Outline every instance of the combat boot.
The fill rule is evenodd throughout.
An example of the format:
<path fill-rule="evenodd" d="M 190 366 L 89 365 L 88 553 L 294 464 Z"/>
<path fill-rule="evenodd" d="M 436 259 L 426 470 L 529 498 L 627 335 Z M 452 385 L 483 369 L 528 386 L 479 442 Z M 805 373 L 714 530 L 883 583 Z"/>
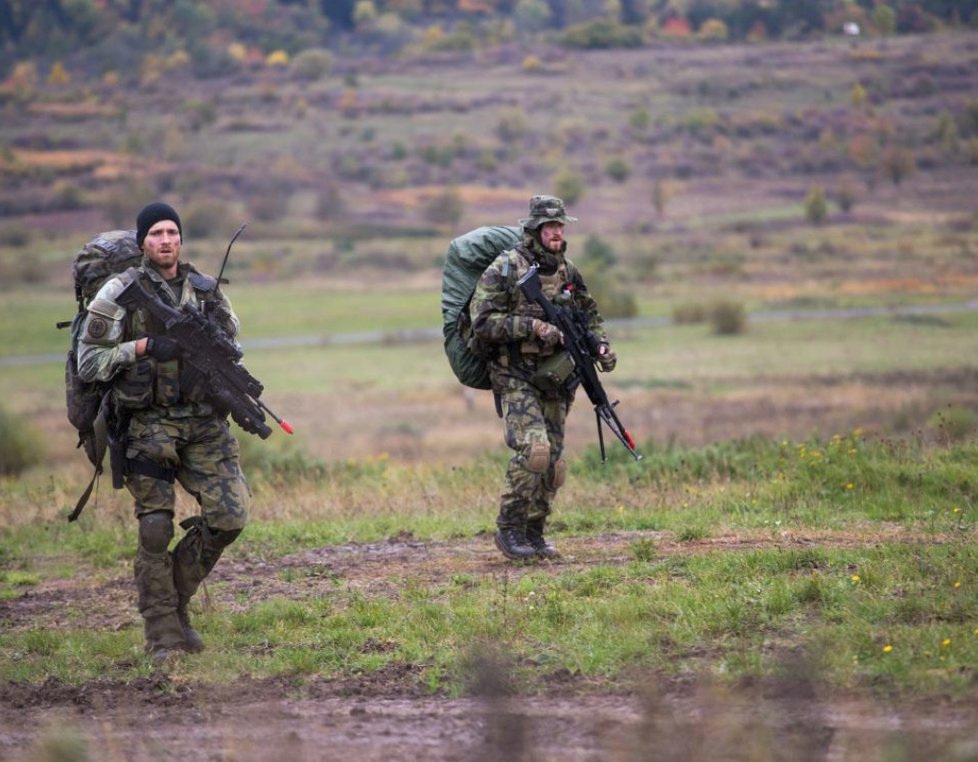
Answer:
<path fill-rule="evenodd" d="M 145 652 L 150 655 L 154 662 L 161 662 L 169 660 L 178 651 L 187 650 L 187 643 L 179 620 L 175 612 L 164 615 L 144 618 Z"/>
<path fill-rule="evenodd" d="M 193 653 L 199 653 L 204 650 L 204 644 L 202 639 L 191 623 L 189 612 L 189 598 L 180 595 L 178 602 L 176 613 L 183 632 L 186 651 Z"/>
<path fill-rule="evenodd" d="M 507 559 L 520 561 L 532 559 L 537 556 L 536 550 L 528 543 L 525 532 L 522 528 L 508 527 L 497 528 L 494 538 L 496 546 Z"/>
<path fill-rule="evenodd" d="M 546 540 L 544 536 L 545 519 L 541 518 L 528 521 L 526 533 L 528 544 L 533 548 L 536 555 L 541 558 L 548 559 L 555 559 L 560 557 L 560 554 L 556 547 Z"/>

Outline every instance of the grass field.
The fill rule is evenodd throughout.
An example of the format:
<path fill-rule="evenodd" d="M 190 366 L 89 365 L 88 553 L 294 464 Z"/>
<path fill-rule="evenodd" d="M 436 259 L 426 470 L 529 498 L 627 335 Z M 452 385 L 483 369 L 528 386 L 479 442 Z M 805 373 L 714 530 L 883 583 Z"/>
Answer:
<path fill-rule="evenodd" d="M 958 68 L 919 39 L 894 40 L 873 50 L 827 43 L 609 53 L 547 61 L 573 77 L 526 75 L 510 57 L 468 66 L 420 64 L 363 74 L 356 115 L 334 114 L 340 80 L 262 91 L 259 82 L 193 83 L 202 97 L 224 83 L 216 122 L 192 133 L 161 122 L 136 92 L 126 129 L 167 147 L 154 161 L 118 152 L 108 125 L 10 113 L 0 131 L 22 195 L 1 194 L 12 209 L 29 197 L 40 209 L 0 225 L 0 403 L 12 426 L 43 448 L 39 463 L 0 483 L 0 699 L 11 712 L 0 724 L 0 749 L 31 754 L 44 739 L 76 726 L 100 759 L 159 758 L 134 712 L 154 712 L 162 727 L 187 730 L 186 703 L 194 703 L 195 733 L 161 735 L 171 752 L 251 759 L 296 741 L 314 759 L 326 747 L 365 759 L 448 758 L 451 751 L 478 749 L 471 758 L 508 758 L 644 759 L 652 737 L 666 759 L 971 759 L 975 748 L 978 602 L 976 438 L 978 237 L 967 116 L 978 90 L 955 73 L 974 61 L 974 43 L 963 35 L 946 38 Z M 262 399 L 296 426 L 296 436 L 241 437 L 244 467 L 254 494 L 250 525 L 221 562 L 193 609 L 209 650 L 156 671 L 143 654 L 130 574 L 136 533 L 129 498 L 105 483 L 77 525 L 63 521 L 91 474 L 64 417 L 62 355 L 69 337 L 53 323 L 71 318 L 70 254 L 106 221 L 111 192 L 92 176 L 71 176 L 91 192 L 77 209 L 42 210 L 61 161 L 96 148 L 140 171 L 159 185 L 124 189 L 132 198 L 165 186 L 191 212 L 197 197 L 225 197 L 219 226 L 187 244 L 194 260 L 211 273 L 267 174 L 294 180 L 283 217 L 253 221 L 233 252 L 227 290 L 243 322 L 247 367 L 266 385 Z M 580 396 L 567 424 L 570 479 L 558 498 L 551 530 L 564 559 L 521 567 L 502 561 L 490 537 L 507 456 L 490 394 L 465 392 L 453 379 L 438 340 L 391 341 L 392 331 L 439 328 L 440 259 L 450 238 L 478 224 L 513 224 L 533 193 L 568 166 L 587 180 L 571 250 L 587 277 L 605 277 L 635 298 L 639 320 L 612 326 L 620 365 L 604 381 L 645 457 L 635 464 L 612 439 L 607 464 L 599 464 L 593 416 Z M 852 157 L 865 135 L 914 143 L 917 171 L 898 185 Z M 561 113 L 546 135 L 533 128 L 519 139 L 529 160 L 503 146 L 497 124 L 513 109 L 536 115 L 545 102 Z M 857 189 L 857 205 L 815 224 L 805 218 L 805 195 L 818 184 L 834 199 L 843 180 Z M 737 335 L 718 335 L 709 319 L 689 324 L 670 318 L 723 302 L 742 308 L 748 319 Z M 455 227 L 422 220 L 425 201 L 450 185 L 465 207 Z M 316 216 L 317 190 L 326 179 L 340 183 L 346 210 L 339 221 Z M 20 144 L 43 128 L 78 147 L 32 153 Z M 958 148 L 937 145 L 933 129 L 944 109 L 961 125 Z M 603 176 L 606 160 L 626 156 L 633 173 L 621 184 Z M 651 207 L 651 184 L 665 176 L 671 195 L 661 215 Z M 610 246 L 611 261 L 581 257 L 591 236 Z M 856 109 L 850 96 L 855 80 L 869 85 L 870 105 Z M 426 148 L 465 145 L 444 166 Z M 644 108 L 653 118 L 645 134 L 629 118 Z M 845 318 L 824 311 L 868 307 L 872 314 Z M 180 496 L 178 519 L 196 511 L 191 497 Z M 370 335 L 358 344 L 328 341 L 350 334 Z M 255 746 L 234 746 L 251 729 Z"/>

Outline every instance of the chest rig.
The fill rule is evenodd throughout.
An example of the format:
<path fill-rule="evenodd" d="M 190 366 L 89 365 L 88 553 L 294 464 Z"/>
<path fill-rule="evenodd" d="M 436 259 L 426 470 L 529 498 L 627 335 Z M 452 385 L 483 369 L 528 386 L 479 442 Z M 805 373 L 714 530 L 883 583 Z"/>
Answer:
<path fill-rule="evenodd" d="M 137 410 L 153 406 L 170 407 L 185 403 L 199 403 L 196 380 L 188 378 L 178 358 L 163 363 L 149 356 L 142 356 L 120 376 L 115 386 L 115 398 L 118 405 L 124 409 Z M 184 302 L 202 310 L 206 303 L 216 299 L 217 280 L 201 274 L 188 265 L 181 266 L 181 281 L 180 298 L 175 297 L 169 286 L 140 268 L 132 270 L 133 277 L 138 278 L 146 289 L 170 306 L 179 308 Z M 146 309 L 141 307 L 127 312 L 125 336 L 131 340 L 151 335 L 166 335 L 165 326 Z"/>
<path fill-rule="evenodd" d="M 527 299 L 515 284 L 526 274 L 534 263 L 522 248 L 519 247 L 513 250 L 509 265 L 516 270 L 511 276 L 510 281 L 514 286 L 510 294 L 512 302 L 512 313 L 518 316 L 546 320 L 543 308 Z M 537 361 L 555 353 L 560 347 L 547 346 L 533 335 L 522 340 L 510 344 L 509 364 L 521 363 L 535 367 Z M 538 270 L 538 274 L 544 295 L 551 301 L 558 302 L 562 297 L 565 287 L 572 282 L 572 274 L 566 260 L 561 258 L 556 269 L 548 274 Z"/>

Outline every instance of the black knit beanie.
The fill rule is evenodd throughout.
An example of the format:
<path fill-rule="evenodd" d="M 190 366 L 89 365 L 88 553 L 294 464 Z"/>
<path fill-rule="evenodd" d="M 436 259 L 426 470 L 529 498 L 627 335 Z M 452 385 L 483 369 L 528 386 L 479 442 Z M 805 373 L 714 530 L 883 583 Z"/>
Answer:
<path fill-rule="evenodd" d="M 175 223 L 182 238 L 182 228 L 180 219 L 176 211 L 170 206 L 162 202 L 154 202 L 144 207 L 137 216 L 136 236 L 137 246 L 141 249 L 145 238 L 151 227 L 160 221 L 169 220 Z"/>

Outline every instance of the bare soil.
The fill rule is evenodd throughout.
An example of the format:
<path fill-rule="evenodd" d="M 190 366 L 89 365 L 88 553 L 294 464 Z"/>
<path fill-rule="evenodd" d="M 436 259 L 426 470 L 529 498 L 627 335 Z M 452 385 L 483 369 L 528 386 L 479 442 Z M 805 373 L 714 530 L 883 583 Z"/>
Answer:
<path fill-rule="evenodd" d="M 124 760 L 195 759 L 263 760 L 268 759 L 455 760 L 536 759 L 587 760 L 622 759 L 844 759 L 856 748 L 875 748 L 889 737 L 908 739 L 914 749 L 942 749 L 973 734 L 975 713 L 959 707 L 883 703 L 825 691 L 800 660 L 793 666 L 789 653 L 785 678 L 730 690 L 698 680 L 636 674 L 619 683 L 599 682 L 558 670 L 544 678 L 531 695 L 511 696 L 491 679 L 475 680 L 471 696 L 456 698 L 430 694 L 421 683 L 421 665 L 394 663 L 378 672 L 352 678 L 256 679 L 245 676 L 226 686 L 189 681 L 166 668 L 130 683 L 104 677 L 73 687 L 52 679 L 38 685 L 12 683 L 0 686 L 0 759 L 83 759 L 64 755 L 86 743 L 93 759 Z M 227 558 L 216 569 L 203 604 L 230 609 L 281 595 L 300 600 L 332 595 L 337 580 L 370 596 L 398 596 L 405 583 L 436 583 L 452 574 L 514 578 L 531 570 L 565 572 L 598 564 L 621 564 L 630 559 L 629 545 L 640 537 L 652 539 L 660 555 L 722 549 L 736 552 L 762 547 L 859 546 L 891 541 L 942 542 L 942 537 L 916 538 L 895 525 L 864 534 L 741 534 L 680 543 L 659 532 L 561 538 L 562 560 L 524 567 L 503 561 L 487 536 L 448 542 L 421 542 L 406 534 L 378 543 L 316 547 L 273 561 Z M 43 582 L 19 598 L 0 604 L 3 629 L 79 627 L 117 629 L 139 626 L 128 571 L 122 567 L 116 572 Z M 300 568 L 307 572 L 295 580 L 287 571 Z"/>

